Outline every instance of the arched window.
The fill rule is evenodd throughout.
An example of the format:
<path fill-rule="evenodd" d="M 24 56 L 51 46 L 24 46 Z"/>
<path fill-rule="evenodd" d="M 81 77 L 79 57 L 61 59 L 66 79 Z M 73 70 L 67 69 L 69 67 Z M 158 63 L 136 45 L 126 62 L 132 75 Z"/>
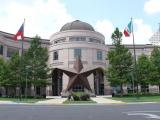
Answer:
<path fill-rule="evenodd" d="M 3 55 L 3 45 L 0 45 L 0 55 Z"/>
<path fill-rule="evenodd" d="M 80 57 L 81 59 L 81 49 L 79 48 L 75 48 L 74 51 L 74 58 Z"/>
<path fill-rule="evenodd" d="M 53 60 L 58 60 L 58 51 L 54 51 L 53 54 Z"/>
<path fill-rule="evenodd" d="M 97 60 L 102 60 L 103 59 L 102 52 L 103 51 L 98 50 L 97 53 Z"/>

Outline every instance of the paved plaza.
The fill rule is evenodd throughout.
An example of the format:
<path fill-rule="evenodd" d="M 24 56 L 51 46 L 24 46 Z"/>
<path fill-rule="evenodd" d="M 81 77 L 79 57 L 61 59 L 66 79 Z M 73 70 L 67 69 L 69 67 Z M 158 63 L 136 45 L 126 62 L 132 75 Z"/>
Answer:
<path fill-rule="evenodd" d="M 99 96 L 95 97 L 91 97 L 91 100 L 95 101 L 97 104 L 124 104 L 124 102 L 110 99 L 109 100 L 108 96 Z M 56 105 L 63 104 L 64 101 L 68 99 L 67 98 L 55 97 L 54 97 L 51 99 L 37 102 L 36 104 L 41 104 L 45 105 L 50 104 L 56 104 L 54 105 L 58 104 Z"/>
<path fill-rule="evenodd" d="M 92 97 L 90 98 L 98 104 L 121 104 L 125 102 L 109 99 L 110 98 L 107 98 L 103 97 L 105 96 L 102 96 L 98 97 Z"/>

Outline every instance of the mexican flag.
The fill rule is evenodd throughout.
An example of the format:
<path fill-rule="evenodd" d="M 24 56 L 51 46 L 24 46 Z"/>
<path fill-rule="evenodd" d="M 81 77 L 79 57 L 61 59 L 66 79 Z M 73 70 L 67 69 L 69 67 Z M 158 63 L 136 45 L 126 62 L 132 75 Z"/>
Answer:
<path fill-rule="evenodd" d="M 125 37 L 130 37 L 130 35 L 132 31 L 132 21 L 130 21 L 127 26 L 124 30 L 124 33 Z"/>

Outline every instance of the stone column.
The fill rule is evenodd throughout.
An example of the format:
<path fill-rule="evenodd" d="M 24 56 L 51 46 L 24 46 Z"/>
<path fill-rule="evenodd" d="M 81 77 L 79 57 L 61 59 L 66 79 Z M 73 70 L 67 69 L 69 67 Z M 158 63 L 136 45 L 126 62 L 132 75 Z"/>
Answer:
<path fill-rule="evenodd" d="M 92 73 L 89 77 L 88 75 L 88 80 L 90 87 L 93 93 L 94 91 L 94 75 Z"/>
<path fill-rule="evenodd" d="M 99 95 L 99 75 L 97 71 L 96 72 L 96 92 L 97 90 L 96 94 Z"/>
<path fill-rule="evenodd" d="M 16 87 L 16 96 L 19 96 L 20 94 L 20 87 Z"/>
<path fill-rule="evenodd" d="M 3 55 L 5 59 L 7 56 L 7 46 L 5 44 L 3 47 Z"/>
<path fill-rule="evenodd" d="M 46 88 L 46 96 L 52 96 L 52 85 L 47 85 Z"/>
<path fill-rule="evenodd" d="M 60 76 L 60 72 L 58 70 L 58 80 L 57 78 L 58 82 L 58 85 L 57 83 L 58 89 L 58 97 L 61 91 L 60 90 L 60 81 L 61 77 Z"/>
<path fill-rule="evenodd" d="M 32 83 L 31 88 L 31 96 L 35 96 L 36 94 L 34 89 L 35 89 L 34 85 Z"/>
<path fill-rule="evenodd" d="M 112 89 L 109 82 L 107 81 L 109 80 L 104 79 L 104 94 L 107 95 L 111 95 L 112 93 Z"/>
<path fill-rule="evenodd" d="M 64 91 L 67 87 L 69 81 L 69 77 L 65 74 L 63 73 L 62 81 L 63 79 L 62 86 L 62 91 Z"/>

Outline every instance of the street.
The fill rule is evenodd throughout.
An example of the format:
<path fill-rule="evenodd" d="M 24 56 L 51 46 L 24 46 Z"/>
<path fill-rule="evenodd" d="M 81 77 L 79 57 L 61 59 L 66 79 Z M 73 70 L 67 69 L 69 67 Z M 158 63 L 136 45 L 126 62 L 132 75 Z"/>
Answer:
<path fill-rule="evenodd" d="M 155 120 L 160 119 L 160 104 L 128 104 L 123 105 L 0 105 L 0 120 Z"/>

